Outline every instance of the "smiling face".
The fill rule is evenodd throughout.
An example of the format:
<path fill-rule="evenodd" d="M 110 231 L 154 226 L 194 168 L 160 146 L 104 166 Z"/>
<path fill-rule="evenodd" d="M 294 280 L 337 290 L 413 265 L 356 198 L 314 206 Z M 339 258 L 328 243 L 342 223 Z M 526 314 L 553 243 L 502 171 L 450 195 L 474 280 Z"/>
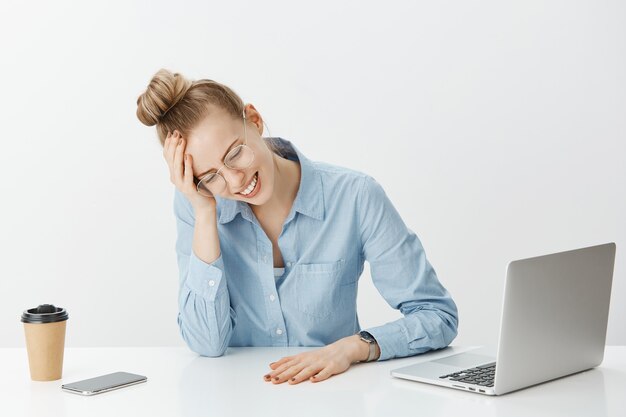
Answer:
<path fill-rule="evenodd" d="M 187 144 L 185 152 L 192 155 L 192 166 L 195 179 L 199 179 L 210 172 L 215 172 L 221 168 L 220 173 L 226 181 L 226 186 L 218 196 L 222 198 L 245 201 L 250 204 L 260 205 L 269 200 L 273 192 L 274 178 L 275 173 L 274 166 L 273 154 L 261 137 L 263 130 L 263 123 L 261 117 L 252 104 L 247 104 L 245 108 L 246 114 L 246 121 L 245 138 L 244 133 L 243 115 L 234 120 L 227 112 L 216 106 L 210 106 L 209 115 L 202 120 L 186 137 Z M 254 151 L 254 159 L 249 167 L 240 171 L 223 166 L 223 161 L 227 153 L 235 147 L 244 143 Z M 254 188 L 247 196 L 242 194 L 252 184 Z M 257 183 L 252 183 L 255 178 Z"/>

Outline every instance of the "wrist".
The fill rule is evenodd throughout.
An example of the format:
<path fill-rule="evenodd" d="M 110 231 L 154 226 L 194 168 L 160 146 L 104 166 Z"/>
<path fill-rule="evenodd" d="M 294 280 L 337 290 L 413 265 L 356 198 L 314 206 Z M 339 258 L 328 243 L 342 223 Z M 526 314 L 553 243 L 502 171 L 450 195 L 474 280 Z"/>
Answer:
<path fill-rule="evenodd" d="M 196 220 L 201 220 L 199 221 L 206 220 L 214 220 L 216 217 L 216 211 L 217 211 L 215 207 L 207 206 L 209 207 L 204 207 L 196 209 L 194 207 L 194 216 Z"/>
<path fill-rule="evenodd" d="M 369 348 L 367 345 L 367 343 L 361 340 L 359 335 L 357 334 L 355 335 L 347 336 L 341 340 L 346 347 L 347 355 L 350 363 L 354 363 L 364 361 L 366 360 L 369 354 Z"/>
<path fill-rule="evenodd" d="M 362 362 L 366 362 L 369 357 L 370 348 L 369 343 L 361 339 L 360 334 L 356 334 L 346 338 L 350 343 L 351 348 L 350 352 L 350 357 L 351 363 Z M 375 342 L 376 354 L 376 360 L 380 355 L 380 351 L 377 344 Z"/>

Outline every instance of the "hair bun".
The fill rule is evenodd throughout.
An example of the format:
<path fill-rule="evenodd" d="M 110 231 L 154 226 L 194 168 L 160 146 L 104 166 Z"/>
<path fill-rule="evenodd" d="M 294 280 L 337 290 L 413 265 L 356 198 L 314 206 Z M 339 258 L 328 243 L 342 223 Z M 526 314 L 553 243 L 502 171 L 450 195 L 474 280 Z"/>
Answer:
<path fill-rule="evenodd" d="M 138 97 L 137 102 L 137 117 L 145 126 L 153 126 L 160 122 L 164 115 L 182 99 L 192 84 L 191 80 L 187 80 L 182 74 L 172 72 L 166 69 L 160 69 L 152 78 L 145 92 Z"/>

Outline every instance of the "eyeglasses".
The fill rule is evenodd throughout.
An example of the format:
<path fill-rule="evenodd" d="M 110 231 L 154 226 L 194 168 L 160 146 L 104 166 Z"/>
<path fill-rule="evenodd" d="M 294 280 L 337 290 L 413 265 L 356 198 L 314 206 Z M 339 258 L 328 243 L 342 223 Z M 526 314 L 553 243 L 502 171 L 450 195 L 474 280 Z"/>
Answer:
<path fill-rule="evenodd" d="M 217 172 L 212 172 L 205 175 L 198 180 L 197 185 L 197 191 L 202 195 L 214 198 L 215 195 L 223 192 L 226 187 L 226 181 L 224 177 L 220 172 L 225 166 L 231 169 L 240 170 L 248 168 L 254 160 L 254 153 L 252 149 L 247 146 L 246 121 L 245 108 L 243 112 L 244 132 L 244 144 L 236 146 L 226 156 L 222 165 Z"/>

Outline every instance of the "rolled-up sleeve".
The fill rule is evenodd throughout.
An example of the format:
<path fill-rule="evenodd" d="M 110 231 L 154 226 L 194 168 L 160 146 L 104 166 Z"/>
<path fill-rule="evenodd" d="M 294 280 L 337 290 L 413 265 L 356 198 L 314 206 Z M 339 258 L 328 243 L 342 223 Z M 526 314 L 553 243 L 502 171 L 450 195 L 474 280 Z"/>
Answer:
<path fill-rule="evenodd" d="M 179 191 L 175 189 L 174 206 L 177 233 L 176 246 L 177 261 L 179 270 L 179 295 L 178 299 L 179 309 L 177 320 L 181 336 L 190 349 L 204 356 L 221 356 L 227 348 L 235 325 L 235 314 L 230 305 L 230 299 L 224 271 L 225 271 L 222 254 L 213 262 L 207 263 L 196 256 L 192 249 L 195 222 L 191 205 Z"/>
<path fill-rule="evenodd" d="M 391 307 L 400 311 L 404 317 L 383 325 L 366 329 L 378 342 L 381 352 L 379 360 L 409 356 L 445 347 L 457 336 L 458 316 L 457 307 L 449 293 L 440 282 L 434 269 L 427 259 L 424 249 L 417 235 L 407 227 L 379 183 L 366 174 L 362 179 L 357 205 L 360 227 L 362 255 L 369 264 L 373 283 L 383 297 Z"/>

